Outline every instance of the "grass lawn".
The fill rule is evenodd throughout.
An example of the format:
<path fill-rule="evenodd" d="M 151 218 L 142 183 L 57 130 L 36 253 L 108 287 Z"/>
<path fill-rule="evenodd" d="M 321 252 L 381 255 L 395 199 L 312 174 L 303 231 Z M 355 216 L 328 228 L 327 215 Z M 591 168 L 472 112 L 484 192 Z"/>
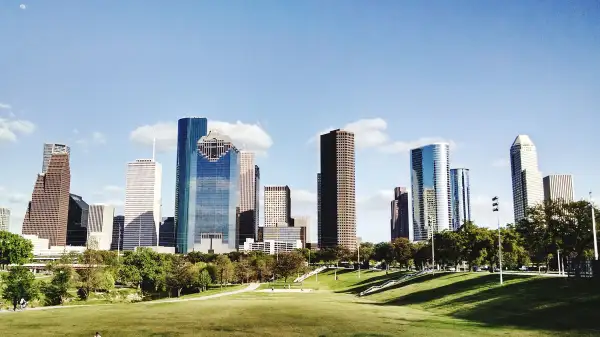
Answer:
<path fill-rule="evenodd" d="M 598 315 L 598 302 L 589 285 L 581 283 L 565 286 L 569 280 L 534 277 L 507 277 L 505 285 L 501 288 L 494 285 L 497 275 L 455 273 L 422 278 L 397 288 L 364 297 L 355 297 L 355 293 L 368 286 L 383 282 L 391 276 L 384 273 L 362 274 L 360 280 L 355 272 L 344 272 L 336 282 L 329 272 L 319 276 L 320 291 L 305 293 L 268 293 L 249 292 L 203 301 L 193 301 L 174 303 L 143 303 L 90 307 L 74 307 L 56 310 L 20 312 L 0 315 L 0 336 L 84 336 L 99 331 L 105 336 L 313 336 L 317 337 L 344 336 L 362 337 L 405 336 L 547 336 L 551 335 L 572 336 L 591 336 L 600 334 L 600 320 L 585 325 L 581 320 L 589 320 L 590 315 Z M 571 327 L 580 329 L 568 331 L 553 323 L 560 318 L 560 314 L 574 320 L 578 315 L 583 315 L 579 321 L 570 320 Z M 567 311 L 578 305 L 584 307 L 571 315 Z M 499 316 L 498 321 L 485 316 Z M 514 318 L 519 312 L 523 320 Z M 551 311 L 556 307 L 562 307 L 560 311 Z M 526 323 L 537 319 L 540 323 Z M 564 301 L 572 297 L 573 302 Z"/>

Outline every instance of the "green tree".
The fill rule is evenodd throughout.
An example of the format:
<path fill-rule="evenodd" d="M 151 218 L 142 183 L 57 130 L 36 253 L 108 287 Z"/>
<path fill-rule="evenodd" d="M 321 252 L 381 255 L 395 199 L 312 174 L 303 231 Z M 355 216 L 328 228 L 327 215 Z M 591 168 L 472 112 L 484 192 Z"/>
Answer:
<path fill-rule="evenodd" d="M 370 242 L 362 242 L 360 245 L 360 253 L 359 251 L 360 257 L 360 262 L 367 266 L 372 258 L 374 254 L 375 250 L 374 248 L 374 244 Z"/>
<path fill-rule="evenodd" d="M 164 291 L 166 288 L 166 280 L 171 261 L 168 254 L 159 254 L 148 248 L 139 248 L 135 251 L 131 252 L 125 252 L 122 261 L 123 264 L 119 273 L 119 279 L 126 284 L 134 285 L 146 293 L 150 293 L 158 291 Z"/>
<path fill-rule="evenodd" d="M 201 291 L 205 291 L 210 284 L 212 284 L 212 279 L 210 275 L 210 274 L 206 268 L 204 268 L 198 273 L 198 277 L 195 283 L 195 285 L 198 289 L 201 293 Z"/>
<path fill-rule="evenodd" d="M 301 254 L 297 252 L 290 252 L 288 253 L 280 253 L 275 265 L 275 273 L 279 276 L 284 278 L 284 282 L 287 283 L 287 279 L 291 276 L 301 271 L 304 267 L 306 262 Z"/>
<path fill-rule="evenodd" d="M 374 259 L 380 262 L 382 261 L 385 262 L 387 271 L 389 269 L 389 265 L 394 261 L 395 257 L 394 249 L 393 245 L 389 242 L 379 242 L 374 247 Z"/>
<path fill-rule="evenodd" d="M 79 256 L 79 263 L 85 266 L 77 271 L 79 276 L 78 289 L 78 294 L 81 299 L 88 300 L 90 292 L 98 290 L 109 290 L 113 288 L 114 284 L 114 277 L 110 269 L 105 264 L 105 257 L 107 261 L 109 255 L 106 255 L 101 251 L 87 249 L 84 253 Z M 110 283 L 112 279 L 112 285 Z"/>
<path fill-rule="evenodd" d="M 427 262 L 431 260 L 431 246 L 429 242 L 418 242 L 413 245 L 413 259 L 416 267 L 423 269 L 427 263 Z"/>
<path fill-rule="evenodd" d="M 33 257 L 33 245 L 31 241 L 22 237 L 22 236 L 5 231 L 0 231 L 0 266 L 3 270 L 8 265 L 14 264 L 21 265 L 30 261 Z"/>
<path fill-rule="evenodd" d="M 254 275 L 254 271 L 251 265 L 249 260 L 246 258 L 244 258 L 235 264 L 235 274 L 238 280 L 242 283 L 246 283 L 250 281 L 250 280 Z"/>
<path fill-rule="evenodd" d="M 400 237 L 395 239 L 392 243 L 393 252 L 394 260 L 398 262 L 402 266 L 408 267 L 409 261 L 413 258 L 412 246 L 411 242 L 406 238 Z"/>
<path fill-rule="evenodd" d="M 0 291 L 2 298 L 11 302 L 13 306 L 13 310 L 16 310 L 17 305 L 22 298 L 28 301 L 37 299 L 39 295 L 39 290 L 35 281 L 35 275 L 26 268 L 21 266 L 16 266 L 11 268 L 9 272 L 1 274 L 2 284 L 2 291 Z"/>
<path fill-rule="evenodd" d="M 218 255 L 215 264 L 216 279 L 221 286 L 221 287 L 225 284 L 232 280 L 234 273 L 234 267 L 231 261 L 227 255 Z"/>
<path fill-rule="evenodd" d="M 176 291 L 177 297 L 181 297 L 181 291 L 185 288 L 193 286 L 194 283 L 199 274 L 198 269 L 181 255 L 172 255 L 171 258 L 170 268 L 169 269 L 166 280 L 167 287 Z"/>
<path fill-rule="evenodd" d="M 57 265 L 52 267 L 53 276 L 50 282 L 42 284 L 42 292 L 44 293 L 45 299 L 47 305 L 62 305 L 70 297 L 68 290 L 76 281 L 76 274 L 70 265 L 62 264 L 64 265 Z"/>

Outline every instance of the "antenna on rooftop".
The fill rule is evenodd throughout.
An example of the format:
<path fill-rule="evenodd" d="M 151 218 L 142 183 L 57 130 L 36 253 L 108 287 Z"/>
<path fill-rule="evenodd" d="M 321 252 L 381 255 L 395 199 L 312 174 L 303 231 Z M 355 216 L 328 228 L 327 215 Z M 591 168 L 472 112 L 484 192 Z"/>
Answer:
<path fill-rule="evenodd" d="M 156 139 L 154 136 L 153 141 L 152 155 L 152 159 L 153 163 L 155 161 L 156 149 Z"/>

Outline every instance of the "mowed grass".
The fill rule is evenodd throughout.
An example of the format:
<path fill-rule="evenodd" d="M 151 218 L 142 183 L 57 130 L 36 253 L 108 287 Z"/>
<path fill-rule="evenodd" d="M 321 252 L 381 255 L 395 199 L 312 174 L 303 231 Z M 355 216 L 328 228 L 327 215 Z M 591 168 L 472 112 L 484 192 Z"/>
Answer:
<path fill-rule="evenodd" d="M 545 336 L 553 335 L 570 336 L 597 336 L 600 331 L 579 321 L 570 321 L 572 331 L 558 327 L 551 321 L 557 319 L 556 314 L 545 309 L 565 305 L 565 298 L 577 298 L 576 304 L 582 304 L 590 313 L 582 316 L 582 320 L 598 314 L 598 305 L 591 311 L 589 306 L 598 300 L 580 285 L 556 289 L 552 287 L 567 284 L 568 280 L 507 276 L 505 285 L 501 288 L 494 285 L 498 275 L 456 273 L 423 277 L 392 289 L 365 297 L 358 297 L 354 294 L 373 284 L 378 284 L 402 274 L 387 275 L 383 272 L 363 273 L 359 279 L 356 272 L 341 273 L 337 282 L 329 272 L 319 276 L 319 290 L 314 292 L 288 293 L 250 292 L 207 300 L 172 303 L 155 303 L 119 304 L 107 306 L 69 308 L 54 310 L 0 314 L 0 336 L 84 336 L 99 331 L 105 336 L 313 336 L 317 337 L 342 336 L 364 337 L 387 336 Z M 519 312 L 525 318 L 542 320 L 536 324 L 514 318 Z M 490 304 L 503 298 L 508 308 Z M 485 319 L 486 315 L 504 317 L 504 321 Z M 541 319 L 536 310 L 540 310 L 550 316 Z M 574 319 L 576 314 L 562 313 Z M 500 291 L 495 297 L 490 291 Z"/>

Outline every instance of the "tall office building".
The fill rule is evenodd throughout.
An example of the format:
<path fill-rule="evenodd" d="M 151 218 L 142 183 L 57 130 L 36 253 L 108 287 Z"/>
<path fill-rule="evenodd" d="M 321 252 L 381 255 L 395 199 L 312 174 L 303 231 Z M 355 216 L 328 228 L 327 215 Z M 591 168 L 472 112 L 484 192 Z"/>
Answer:
<path fill-rule="evenodd" d="M 46 173 L 50 160 L 51 156 L 54 154 L 65 154 L 70 155 L 70 147 L 64 144 L 50 143 L 45 143 L 43 150 L 43 164 L 41 174 Z"/>
<path fill-rule="evenodd" d="M 200 139 L 197 149 L 190 163 L 190 183 L 187 187 L 188 191 L 187 202 L 188 211 L 186 233 L 182 233 L 179 227 L 178 232 L 177 243 L 179 252 L 184 254 L 193 251 L 200 251 L 206 253 L 226 253 L 237 249 L 237 228 L 239 208 L 240 191 L 239 187 L 240 169 L 239 152 L 229 137 L 215 130 L 211 130 L 208 134 Z"/>
<path fill-rule="evenodd" d="M 292 226 L 291 215 L 291 195 L 289 187 L 287 186 L 264 186 L 264 227 L 274 227 L 283 225 L 288 226 Z"/>
<path fill-rule="evenodd" d="M 111 250 L 113 231 L 114 215 L 115 209 L 113 206 L 101 204 L 92 204 L 94 205 L 89 205 L 87 226 L 88 232 L 88 248 L 100 250 Z"/>
<path fill-rule="evenodd" d="M 257 225 L 256 221 L 257 209 L 256 184 L 256 166 L 254 162 L 255 157 L 253 152 L 245 151 L 240 151 L 239 155 L 240 159 L 240 177 L 239 184 L 240 192 L 238 241 L 238 246 L 242 247 L 247 238 L 255 239 Z"/>
<path fill-rule="evenodd" d="M 514 220 L 517 222 L 525 217 L 527 209 L 543 201 L 543 187 L 541 173 L 539 172 L 538 165 L 537 151 L 535 146 L 528 135 L 518 135 L 510 148 L 511 171 L 513 192 L 514 214 Z"/>
<path fill-rule="evenodd" d="M 163 217 L 160 227 L 159 234 L 159 246 L 166 247 L 175 247 L 176 243 L 175 242 L 175 230 L 174 217 Z"/>
<path fill-rule="evenodd" d="M 321 221 L 321 175 L 319 172 L 317 175 L 317 245 L 319 245 L 322 241 L 321 232 L 322 234 Z"/>
<path fill-rule="evenodd" d="M 405 187 L 396 187 L 394 190 L 394 199 L 391 203 L 391 239 L 392 241 L 397 238 L 402 237 L 410 239 L 410 234 L 409 211 L 410 213 L 408 198 L 408 192 Z"/>
<path fill-rule="evenodd" d="M 469 169 L 463 168 L 450 169 L 451 208 L 452 212 L 452 230 L 458 230 L 467 221 L 471 221 L 470 187 Z"/>
<path fill-rule="evenodd" d="M 31 200 L 28 205 L 23 223 L 22 232 L 23 235 L 36 235 L 42 239 L 48 239 L 51 246 L 64 246 L 66 241 L 70 184 L 71 179 L 69 161 L 69 154 L 65 153 L 56 153 L 51 155 L 45 173 L 38 174 L 33 191 Z"/>
<path fill-rule="evenodd" d="M 113 218 L 113 232 L 112 237 L 111 250 L 115 250 L 119 251 L 123 250 L 123 246 L 124 228 L 125 219 L 123 215 L 118 215 Z"/>
<path fill-rule="evenodd" d="M 123 250 L 133 250 L 137 247 L 145 247 L 156 246 L 158 242 L 159 225 L 161 220 L 162 166 L 153 159 L 139 159 L 129 163 L 127 167 L 125 196 L 124 217 L 124 227 Z"/>
<path fill-rule="evenodd" d="M 305 228 L 305 240 L 304 244 L 309 243 L 311 242 L 310 217 L 308 216 L 297 216 L 293 218 L 294 227 L 300 227 Z"/>
<path fill-rule="evenodd" d="M 352 250 L 356 250 L 356 208 L 355 185 L 355 150 L 354 133 L 337 129 L 320 136 L 320 178 L 321 201 L 319 241 L 320 248 L 328 248 L 340 245 Z"/>
<path fill-rule="evenodd" d="M 88 226 L 87 226 L 89 214 L 89 205 L 83 200 L 81 196 L 73 194 L 69 194 L 69 204 L 67 226 L 67 231 L 66 244 L 69 246 L 86 246 L 88 237 Z"/>
<path fill-rule="evenodd" d="M 10 225 L 10 213 L 11 215 L 10 209 L 2 207 L 0 207 L 0 231 L 9 231 Z"/>
<path fill-rule="evenodd" d="M 255 177 L 255 217 L 254 221 L 255 225 L 254 231 L 255 239 L 257 238 L 258 230 L 259 224 L 260 226 L 260 190 L 261 192 L 260 185 L 260 170 L 259 166 L 255 165 L 255 171 L 254 169 Z"/>
<path fill-rule="evenodd" d="M 413 232 L 414 241 L 421 241 L 426 240 L 432 236 L 432 228 L 435 233 L 451 229 L 451 224 L 449 154 L 449 144 L 445 143 L 437 143 L 411 150 L 411 169 L 413 228 Z"/>
<path fill-rule="evenodd" d="M 185 252 L 187 248 L 188 237 L 188 233 L 193 230 L 193 226 L 195 222 L 194 213 L 195 205 L 190 205 L 190 190 L 195 174 L 192 170 L 192 166 L 195 167 L 196 163 L 198 144 L 201 138 L 207 135 L 207 126 L 208 122 L 206 118 L 194 117 L 179 118 L 178 124 L 177 145 L 176 181 L 175 204 L 175 215 L 174 217 L 177 243 L 176 246 L 178 252 Z"/>
<path fill-rule="evenodd" d="M 572 175 L 562 174 L 557 174 L 553 175 L 549 175 L 543 178 L 544 200 L 560 201 L 565 202 L 570 202 L 574 201 L 574 195 L 573 180 Z"/>

